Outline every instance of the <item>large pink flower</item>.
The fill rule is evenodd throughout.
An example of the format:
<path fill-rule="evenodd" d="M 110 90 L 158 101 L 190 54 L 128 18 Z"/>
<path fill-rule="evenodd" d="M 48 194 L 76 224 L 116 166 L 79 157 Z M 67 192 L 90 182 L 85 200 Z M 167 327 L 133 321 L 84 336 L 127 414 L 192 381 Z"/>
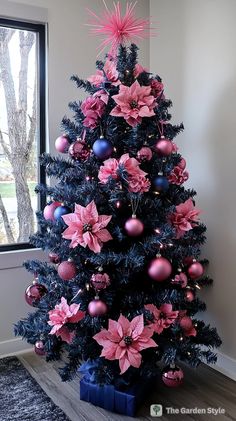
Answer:
<path fill-rule="evenodd" d="M 100 168 L 99 170 L 98 177 L 101 183 L 106 184 L 108 181 L 110 176 L 111 177 L 114 179 L 117 179 L 118 177 L 117 171 L 119 167 L 119 161 L 114 158 L 110 158 L 106 160 L 105 160 L 103 164 Z"/>
<path fill-rule="evenodd" d="M 80 321 L 86 313 L 80 310 L 80 304 L 74 304 L 68 305 L 67 301 L 63 296 L 60 303 L 55 306 L 55 309 L 49 311 L 49 318 L 48 325 L 53 326 L 49 334 L 56 334 L 57 336 L 61 336 L 63 340 L 67 342 L 72 339 L 71 332 L 70 333 L 66 327 L 66 330 L 64 326 L 67 322 L 70 323 L 76 323 Z"/>
<path fill-rule="evenodd" d="M 153 95 L 151 95 L 151 86 L 140 86 L 137 80 L 130 86 L 120 85 L 119 94 L 115 95 L 112 97 L 118 105 L 109 113 L 113 116 L 120 117 L 124 117 L 128 124 L 134 127 L 139 123 L 141 123 L 143 117 L 151 117 L 155 115 L 154 109 L 156 105 L 155 99 Z"/>
<path fill-rule="evenodd" d="M 190 230 L 195 226 L 197 225 L 198 216 L 200 212 L 200 210 L 194 208 L 193 200 L 189 199 L 188 200 L 181 204 L 177 206 L 176 207 L 176 212 L 170 215 L 170 220 L 176 230 L 176 237 L 177 239 L 183 236 L 186 232 Z"/>
<path fill-rule="evenodd" d="M 139 174 L 136 175 L 131 177 L 129 177 L 129 185 L 128 190 L 135 193 L 139 192 L 141 193 L 149 191 L 151 184 L 149 180 L 144 176 Z"/>
<path fill-rule="evenodd" d="M 175 166 L 168 177 L 168 181 L 173 184 L 180 185 L 187 181 L 189 177 L 189 173 L 185 170 L 179 166 L 177 166 L 179 165 Z"/>
<path fill-rule="evenodd" d="M 144 327 L 143 315 L 137 316 L 130 322 L 129 320 L 122 315 L 121 314 L 117 322 L 116 321 L 109 319 L 109 323 L 108 330 L 103 330 L 93 337 L 103 348 L 101 356 L 109 360 L 119 360 L 120 371 L 122 375 L 131 366 L 138 368 L 140 367 L 142 358 L 140 352 L 141 351 L 147 348 L 153 347 L 157 347 L 157 345 L 151 337 L 153 334 L 153 329 L 150 327 Z"/>
<path fill-rule="evenodd" d="M 167 328 L 172 324 L 173 324 L 178 316 L 178 311 L 173 311 L 172 309 L 172 305 L 166 303 L 161 305 L 159 309 L 154 305 L 153 304 L 149 304 L 145 305 L 145 309 L 147 309 L 153 316 L 153 321 L 151 325 L 154 331 L 159 334 L 162 333 L 163 330 Z"/>
<path fill-rule="evenodd" d="M 93 128 L 97 127 L 99 118 L 103 115 L 105 108 L 105 104 L 103 100 L 97 96 L 90 96 L 84 100 L 81 106 L 81 110 L 85 117 L 84 121 L 83 122 L 84 126 L 89 128 Z"/>
<path fill-rule="evenodd" d="M 112 85 L 117 86 L 121 83 L 118 78 L 119 75 L 115 64 L 113 60 L 107 59 L 103 68 L 103 70 L 97 70 L 95 75 L 89 76 L 88 81 L 92 84 L 97 87 L 101 86 L 106 80 L 110 82 L 111 82 Z"/>
<path fill-rule="evenodd" d="M 75 204 L 75 212 L 65 215 L 62 217 L 64 221 L 69 227 L 63 232 L 63 238 L 71 240 L 70 247 L 75 248 L 78 244 L 85 248 L 87 246 L 96 253 L 100 253 L 103 243 L 108 241 L 112 239 L 112 237 L 107 229 L 105 228 L 111 220 L 112 216 L 104 215 L 98 215 L 96 205 L 94 201 L 92 201 L 85 207 Z"/>
<path fill-rule="evenodd" d="M 152 79 L 151 84 L 151 93 L 155 98 L 159 98 L 161 94 L 162 94 L 161 98 L 163 99 L 165 98 L 163 94 L 164 86 L 162 82 L 160 82 L 156 79 Z"/>

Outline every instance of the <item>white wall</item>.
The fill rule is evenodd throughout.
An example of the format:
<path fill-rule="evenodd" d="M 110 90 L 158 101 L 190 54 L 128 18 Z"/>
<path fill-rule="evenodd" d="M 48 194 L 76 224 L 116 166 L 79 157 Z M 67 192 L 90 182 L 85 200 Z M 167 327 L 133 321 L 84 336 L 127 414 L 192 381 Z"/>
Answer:
<path fill-rule="evenodd" d="M 69 101 L 79 99 L 83 93 L 77 89 L 69 79 L 72 74 L 76 73 L 80 76 L 86 78 L 94 72 L 97 52 L 98 39 L 88 34 L 88 27 L 84 25 L 88 17 L 85 9 L 87 7 L 98 12 L 104 9 L 102 0 L 17 0 L 0 0 L 0 16 L 6 16 L 42 22 L 48 22 L 48 68 L 49 108 L 48 112 L 50 149 L 54 154 L 54 141 L 60 132 L 59 127 L 62 118 L 67 111 L 67 105 Z M 26 343 L 21 344 L 19 340 L 15 340 L 12 331 L 14 322 L 27 314 L 31 309 L 23 300 L 24 291 L 31 281 L 31 276 L 21 267 L 21 263 L 28 258 L 40 258 L 45 259 L 45 255 L 41 252 L 36 251 L 26 252 L 15 253 L 0 253 L 0 355 L 6 354 L 13 351 L 19 351 L 26 347 Z M 140 57 L 143 65 L 149 66 L 149 41 L 145 40 L 140 46 L 142 50 Z M 149 16 L 149 2 L 139 2 L 137 10 L 140 16 Z M 108 4 L 112 4 L 111 0 L 107 0 Z M 125 0 L 121 0 L 124 5 Z"/>
<path fill-rule="evenodd" d="M 191 175 L 188 185 L 193 187 L 198 191 L 197 206 L 203 210 L 202 218 L 208 227 L 207 235 L 208 239 L 203 254 L 210 259 L 209 273 L 215 280 L 214 286 L 202 292 L 202 298 L 207 301 L 208 310 L 204 317 L 213 325 L 216 325 L 223 341 L 219 357 L 219 369 L 236 378 L 236 343 L 235 326 L 236 322 L 235 301 L 236 294 L 235 269 L 236 236 L 235 219 L 235 173 L 234 169 L 236 154 L 235 140 L 236 126 L 235 110 L 236 96 L 236 28 L 235 24 L 236 8 L 236 0 L 150 0 L 150 13 L 154 20 L 158 20 L 159 37 L 151 39 L 151 69 L 160 73 L 164 80 L 167 94 L 173 101 L 173 120 L 177 122 L 184 121 L 185 131 L 177 140 L 180 150 L 187 159 L 187 165 Z"/>

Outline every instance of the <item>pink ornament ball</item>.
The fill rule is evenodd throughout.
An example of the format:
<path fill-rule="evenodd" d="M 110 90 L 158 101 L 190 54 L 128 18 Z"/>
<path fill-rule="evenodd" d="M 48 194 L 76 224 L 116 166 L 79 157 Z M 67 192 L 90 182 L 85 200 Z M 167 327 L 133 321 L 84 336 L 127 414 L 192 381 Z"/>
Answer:
<path fill-rule="evenodd" d="M 186 161 L 183 157 L 178 164 L 178 165 L 183 171 L 186 167 Z"/>
<path fill-rule="evenodd" d="M 138 151 L 137 155 L 137 159 L 140 161 L 150 161 L 152 158 L 152 150 L 148 147 L 143 147 Z"/>
<path fill-rule="evenodd" d="M 193 324 L 192 323 L 192 319 L 188 316 L 184 316 L 180 321 L 180 325 L 183 330 L 187 331 L 191 330 Z"/>
<path fill-rule="evenodd" d="M 170 366 L 166 366 L 162 372 L 162 379 L 165 385 L 169 387 L 177 387 L 183 384 L 184 373 L 183 373 L 182 369 L 177 366 L 172 367 Z"/>
<path fill-rule="evenodd" d="M 189 289 L 186 293 L 186 301 L 191 302 L 195 299 L 195 297 L 194 293 L 190 290 Z"/>
<path fill-rule="evenodd" d="M 96 291 L 99 291 L 106 288 L 110 285 L 110 278 L 108 274 L 106 273 L 96 273 L 98 274 L 93 274 L 91 278 L 91 283 L 92 285 Z"/>
<path fill-rule="evenodd" d="M 135 217 L 132 217 L 127 220 L 125 224 L 125 229 L 129 237 L 136 237 L 141 235 L 143 233 L 144 227 L 142 221 Z"/>
<path fill-rule="evenodd" d="M 78 139 L 70 145 L 69 148 L 68 152 L 71 158 L 75 160 L 85 160 L 89 157 L 90 153 L 85 143 L 82 139 Z"/>
<path fill-rule="evenodd" d="M 107 313 L 108 308 L 107 307 L 106 303 L 98 299 L 95 299 L 89 303 L 88 308 L 88 312 L 91 317 L 96 317 L 101 316 Z"/>
<path fill-rule="evenodd" d="M 204 272 L 204 269 L 201 263 L 197 262 L 195 262 L 190 265 L 188 269 L 188 273 L 191 279 L 196 279 L 202 276 Z"/>
<path fill-rule="evenodd" d="M 44 344 L 41 340 L 37 340 L 39 341 L 36 341 L 34 348 L 36 354 L 40 356 L 44 356 L 46 354 L 44 346 Z"/>
<path fill-rule="evenodd" d="M 45 206 L 43 213 L 45 219 L 48 220 L 54 221 L 55 220 L 54 215 L 55 209 L 60 206 L 61 206 L 61 203 L 55 201 Z"/>
<path fill-rule="evenodd" d="M 51 252 L 48 254 L 49 260 L 50 262 L 56 264 L 60 263 L 60 258 L 57 253 L 53 252 Z"/>
<path fill-rule="evenodd" d="M 77 269 L 75 263 L 71 261 L 64 261 L 58 265 L 58 274 L 61 279 L 65 281 L 68 281 L 74 278 L 77 274 Z"/>
<path fill-rule="evenodd" d="M 67 152 L 69 148 L 70 144 L 67 137 L 63 135 L 57 138 L 55 142 L 55 147 L 58 152 L 63 153 L 67 153 Z"/>
<path fill-rule="evenodd" d="M 28 286 L 26 290 L 25 291 L 25 301 L 31 306 L 36 307 L 38 304 L 40 300 L 47 292 L 47 288 L 43 285 L 36 282 L 29 286 Z"/>
<path fill-rule="evenodd" d="M 162 138 L 157 142 L 155 147 L 157 152 L 162 156 L 168 156 L 172 153 L 173 149 L 173 147 L 172 142 L 168 139 Z"/>
<path fill-rule="evenodd" d="M 154 259 L 153 259 L 150 264 L 148 269 L 148 273 L 151 278 L 156 281 L 161 282 L 165 280 L 170 276 L 172 271 L 172 267 L 170 263 L 166 258 L 162 257 L 158 257 Z"/>

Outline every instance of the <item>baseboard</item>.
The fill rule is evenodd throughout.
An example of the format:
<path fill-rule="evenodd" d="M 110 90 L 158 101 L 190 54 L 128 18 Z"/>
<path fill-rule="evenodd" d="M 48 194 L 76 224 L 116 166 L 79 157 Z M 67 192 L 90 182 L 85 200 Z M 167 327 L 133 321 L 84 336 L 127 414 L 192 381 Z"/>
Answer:
<path fill-rule="evenodd" d="M 212 365 L 211 366 L 211 367 L 220 372 L 226 376 L 230 378 L 235 381 L 236 381 L 236 359 L 234 359 L 220 352 L 217 352 L 217 363 Z"/>
<path fill-rule="evenodd" d="M 5 356 L 10 356 L 25 353 L 23 352 L 28 352 L 32 350 L 32 349 L 33 348 L 20 338 L 15 338 L 17 339 L 12 339 L 5 341 L 0 342 L 0 358 L 7 357 Z"/>

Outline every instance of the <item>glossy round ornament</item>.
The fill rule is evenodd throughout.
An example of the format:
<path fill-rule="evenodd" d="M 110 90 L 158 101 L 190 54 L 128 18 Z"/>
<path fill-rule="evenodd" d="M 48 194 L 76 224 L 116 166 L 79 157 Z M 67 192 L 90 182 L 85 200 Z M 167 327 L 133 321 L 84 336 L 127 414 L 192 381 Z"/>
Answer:
<path fill-rule="evenodd" d="M 71 158 L 75 160 L 79 160 L 84 161 L 89 157 L 90 153 L 90 152 L 84 140 L 80 139 L 78 139 L 70 145 L 68 152 Z"/>
<path fill-rule="evenodd" d="M 110 278 L 108 274 L 106 273 L 95 273 L 97 274 L 93 274 L 91 278 L 91 283 L 93 287 L 96 291 L 99 291 L 106 288 L 110 285 Z"/>
<path fill-rule="evenodd" d="M 26 290 L 25 291 L 25 299 L 26 301 L 30 306 L 37 307 L 42 297 L 47 293 L 47 288 L 43 285 L 36 282 L 38 281 L 34 281 L 34 282 L 32 285 L 28 286 Z"/>
<path fill-rule="evenodd" d="M 68 137 L 64 135 L 62 135 L 57 138 L 55 142 L 55 147 L 58 152 L 63 153 L 67 153 L 68 149 L 69 149 L 70 143 Z"/>
<path fill-rule="evenodd" d="M 141 220 L 137 218 L 135 217 L 137 216 L 133 216 L 127 220 L 125 224 L 125 229 L 128 236 L 132 237 L 136 237 L 141 235 L 142 234 L 144 230 L 144 226 Z"/>
<path fill-rule="evenodd" d="M 105 137 L 100 137 L 102 138 L 96 140 L 93 145 L 93 151 L 96 157 L 100 159 L 104 160 L 110 157 L 113 151 L 113 147 L 110 141 L 104 138 Z"/>
<path fill-rule="evenodd" d="M 156 258 L 152 260 L 150 264 L 148 269 L 148 273 L 151 278 L 156 281 L 161 282 L 165 280 L 171 275 L 172 269 L 171 263 L 166 258 L 162 257 L 156 257 Z"/>
<path fill-rule="evenodd" d="M 58 254 L 52 251 L 48 253 L 49 260 L 50 262 L 56 264 L 60 263 L 60 258 Z"/>
<path fill-rule="evenodd" d="M 59 220 L 63 219 L 61 217 L 64 215 L 71 213 L 71 209 L 68 206 L 62 205 L 58 207 L 57 207 L 54 212 L 54 218 L 55 220 Z"/>
<path fill-rule="evenodd" d="M 164 156 L 168 156 L 172 153 L 173 149 L 173 146 L 171 141 L 170 140 L 163 137 L 156 143 L 155 148 L 159 155 Z"/>
<path fill-rule="evenodd" d="M 43 212 L 44 217 L 46 220 L 50 220 L 54 221 L 55 220 L 54 215 L 55 209 L 56 211 L 57 207 L 61 206 L 61 203 L 56 201 L 55 201 L 46 205 Z"/>
<path fill-rule="evenodd" d="M 195 299 L 195 296 L 192 290 L 187 290 L 185 295 L 186 299 L 186 301 L 191 302 Z"/>
<path fill-rule="evenodd" d="M 72 261 L 64 261 L 60 263 L 57 269 L 58 270 L 58 274 L 61 279 L 65 281 L 68 281 L 74 278 L 77 274 L 77 268 L 74 262 Z"/>
<path fill-rule="evenodd" d="M 196 279 L 202 276 L 204 272 L 204 269 L 201 263 L 197 262 L 193 262 L 189 267 L 188 269 L 188 273 L 191 279 Z"/>
<path fill-rule="evenodd" d="M 169 187 L 169 183 L 168 179 L 164 176 L 163 175 L 159 175 L 153 179 L 153 182 L 154 190 L 158 192 L 163 192 L 167 191 Z"/>
<path fill-rule="evenodd" d="M 91 317 L 98 317 L 106 314 L 108 310 L 106 303 L 99 299 L 95 299 L 89 303 L 88 308 L 88 312 Z"/>
<path fill-rule="evenodd" d="M 184 374 L 181 368 L 177 366 L 176 366 L 168 365 L 170 366 L 165 367 L 162 372 L 162 379 L 165 385 L 169 387 L 177 387 L 183 384 Z"/>
<path fill-rule="evenodd" d="M 37 341 L 36 342 L 34 348 L 35 353 L 40 356 L 42 356 L 46 355 L 46 353 L 43 341 L 39 340 Z"/>
<path fill-rule="evenodd" d="M 181 328 L 186 331 L 192 330 L 191 329 L 193 325 L 192 320 L 189 316 L 185 316 L 183 317 L 182 317 L 179 323 Z"/>

